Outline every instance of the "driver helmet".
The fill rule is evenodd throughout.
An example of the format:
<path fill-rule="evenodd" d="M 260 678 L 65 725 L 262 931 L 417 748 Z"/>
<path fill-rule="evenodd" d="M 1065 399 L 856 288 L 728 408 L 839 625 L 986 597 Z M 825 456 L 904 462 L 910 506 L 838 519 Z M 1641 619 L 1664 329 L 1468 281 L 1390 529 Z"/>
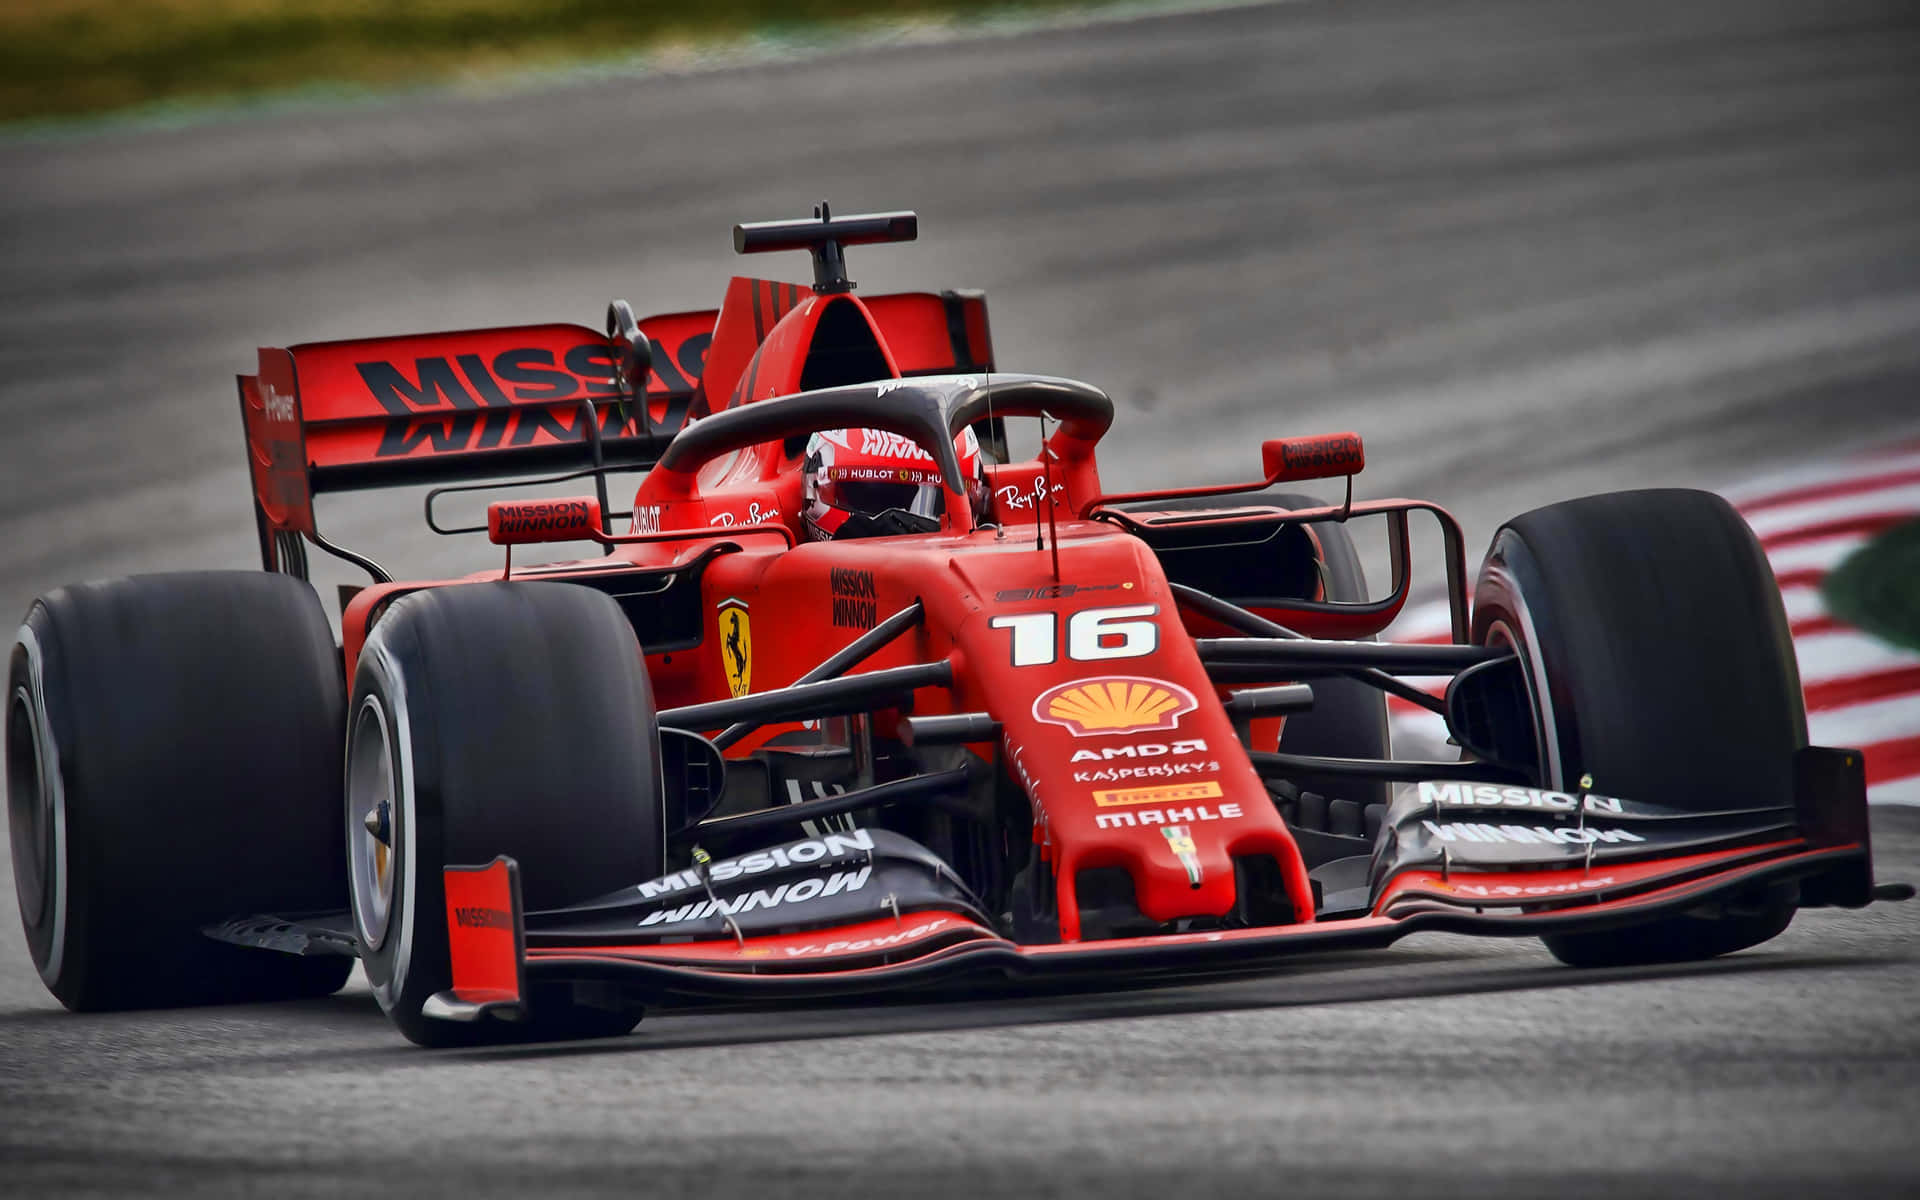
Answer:
<path fill-rule="evenodd" d="M 803 471 L 803 527 L 808 539 L 817 541 L 937 531 L 946 496 L 937 464 L 911 439 L 895 433 L 870 429 L 842 429 L 816 432 L 807 441 Z M 980 449 L 972 429 L 965 430 L 955 441 L 955 451 L 973 503 L 986 495 Z"/>

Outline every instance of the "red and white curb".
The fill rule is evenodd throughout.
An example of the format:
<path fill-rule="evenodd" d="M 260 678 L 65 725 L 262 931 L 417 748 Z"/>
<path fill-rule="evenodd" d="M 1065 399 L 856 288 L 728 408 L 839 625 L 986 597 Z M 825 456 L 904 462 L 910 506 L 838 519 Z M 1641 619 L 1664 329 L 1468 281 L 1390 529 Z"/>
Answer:
<path fill-rule="evenodd" d="M 1890 450 L 1820 463 L 1770 477 L 1726 492 L 1758 535 L 1777 578 L 1793 633 L 1813 744 L 1859 748 L 1865 752 L 1870 803 L 1920 806 L 1920 655 L 1839 622 L 1825 608 L 1821 586 L 1827 573 L 1882 531 L 1920 516 L 1920 444 L 1910 443 Z M 1442 719 L 1409 703 L 1389 698 L 1393 737 L 1424 754 L 1437 754 L 1447 735 Z M 1390 641 L 1435 643 L 1450 640 L 1445 600 L 1409 607 L 1384 636 Z"/>

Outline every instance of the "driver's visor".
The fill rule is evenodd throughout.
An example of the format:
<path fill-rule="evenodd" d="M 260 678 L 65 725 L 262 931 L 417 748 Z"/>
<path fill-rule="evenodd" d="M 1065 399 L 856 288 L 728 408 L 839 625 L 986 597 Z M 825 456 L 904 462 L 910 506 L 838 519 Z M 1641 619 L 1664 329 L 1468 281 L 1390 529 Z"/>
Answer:
<path fill-rule="evenodd" d="M 939 517 L 944 513 L 944 488 L 936 483 L 910 483 L 857 480 L 842 480 L 828 482 L 822 488 L 822 499 L 832 507 L 873 516 L 890 509 L 897 509 L 920 516 Z"/>

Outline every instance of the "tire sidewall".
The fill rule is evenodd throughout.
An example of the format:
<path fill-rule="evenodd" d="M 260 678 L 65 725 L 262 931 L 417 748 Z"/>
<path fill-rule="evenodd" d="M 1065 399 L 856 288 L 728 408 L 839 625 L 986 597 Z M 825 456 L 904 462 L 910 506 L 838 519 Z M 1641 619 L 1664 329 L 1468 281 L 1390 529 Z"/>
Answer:
<path fill-rule="evenodd" d="M 402 622 L 383 623 L 361 652 L 350 714 L 346 769 L 350 781 L 355 750 L 369 705 L 377 705 L 385 727 L 387 760 L 393 786 L 391 894 L 383 934 L 377 945 L 363 941 L 362 965 L 379 1006 L 415 1041 L 458 1029 L 422 1018 L 420 1008 L 430 996 L 451 986 L 443 880 L 438 870 L 422 871 L 420 864 L 440 862 L 443 820 L 435 788 L 423 786 L 422 767 L 431 772 L 435 764 L 430 701 L 419 672 L 409 672 L 407 658 L 417 658 L 418 642 L 406 636 Z M 363 838 L 364 798 L 355 796 L 350 782 L 345 790 L 344 819 L 347 839 Z M 349 849 L 353 917 L 357 933 L 365 938 L 365 897 L 361 896 Z"/>
<path fill-rule="evenodd" d="M 58 680 L 59 644 L 45 606 L 36 602 L 19 630 L 11 657 L 6 694 L 6 744 L 10 839 L 14 856 L 15 889 L 25 938 L 35 969 L 48 989 L 65 1003 L 77 992 L 70 972 L 80 955 L 67 953 L 70 944 L 84 944 L 84 923 L 75 919 L 69 882 L 73 857 L 60 743 L 47 694 L 49 674 Z M 35 834 L 30 840 L 21 828 L 15 786 L 32 779 Z M 20 861 L 22 848 L 35 855 L 33 897 L 30 902 Z M 48 658 L 52 657 L 57 669 L 49 672 Z"/>
<path fill-rule="evenodd" d="M 1552 612 L 1529 604 L 1528 595 L 1543 595 L 1544 579 L 1526 543 L 1505 527 L 1495 537 L 1475 587 L 1471 641 L 1480 646 L 1506 646 L 1518 654 L 1535 722 L 1535 745 L 1543 788 L 1566 790 L 1564 763 L 1579 752 L 1577 743 L 1570 747 L 1566 741 L 1575 731 L 1571 723 L 1558 720 L 1568 703 L 1563 694 L 1556 705 L 1553 667 L 1544 648 L 1553 644 Z"/>

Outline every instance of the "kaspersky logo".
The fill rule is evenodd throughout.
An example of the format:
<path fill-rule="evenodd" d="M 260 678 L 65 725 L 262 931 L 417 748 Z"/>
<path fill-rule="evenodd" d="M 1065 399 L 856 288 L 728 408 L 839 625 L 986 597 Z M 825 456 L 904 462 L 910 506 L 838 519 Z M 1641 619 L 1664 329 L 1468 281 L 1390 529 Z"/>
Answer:
<path fill-rule="evenodd" d="M 1107 676 L 1077 680 L 1057 686 L 1041 694 L 1032 706 L 1035 719 L 1064 727 L 1078 737 L 1095 736 L 1176 729 L 1180 717 L 1199 707 L 1193 693 L 1175 683 L 1135 677 Z"/>

